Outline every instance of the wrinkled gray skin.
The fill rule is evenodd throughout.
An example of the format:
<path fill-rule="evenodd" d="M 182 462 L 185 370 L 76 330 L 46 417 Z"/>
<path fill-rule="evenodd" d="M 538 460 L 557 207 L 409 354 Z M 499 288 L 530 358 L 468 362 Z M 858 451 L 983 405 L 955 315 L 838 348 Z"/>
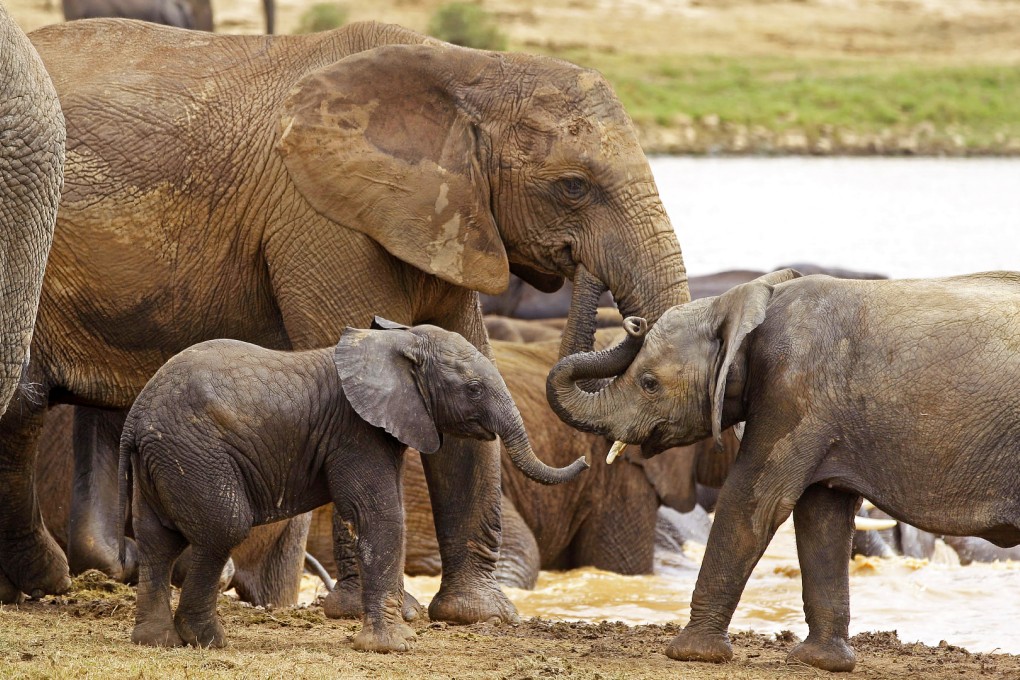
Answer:
<path fill-rule="evenodd" d="M 62 0 L 63 13 L 66 21 L 82 19 L 107 17 L 116 18 L 135 19 L 182 28 L 206 31 L 214 31 L 213 13 L 210 0 Z M 275 32 L 275 0 L 263 0 L 267 35 Z"/>
<path fill-rule="evenodd" d="M 777 528 L 793 512 L 802 573 L 808 638 L 791 652 L 792 658 L 830 671 L 849 671 L 856 661 L 847 639 L 849 617 L 848 568 L 854 514 L 863 495 L 894 518 L 936 533 L 980 536 L 1004 547 L 1020 543 L 1020 506 L 1015 491 L 1020 480 L 1013 461 L 1020 452 L 1020 361 L 1020 273 L 996 272 L 934 280 L 852 281 L 819 276 L 803 277 L 788 269 L 735 288 L 724 295 L 668 310 L 643 339 L 643 320 L 628 318 L 629 340 L 605 353 L 567 357 L 550 374 L 549 397 L 558 414 L 576 427 L 642 445 L 645 455 L 698 439 L 743 419 L 747 423 L 739 455 L 721 492 L 715 520 L 693 598 L 690 623 L 666 650 L 670 658 L 721 662 L 733 657 L 726 630 L 747 579 Z M 620 373 L 621 363 L 627 369 L 598 395 L 578 391 L 573 381 Z"/>
<path fill-rule="evenodd" d="M 4 6 L 0 3 L 0 283 L 0 414 L 41 400 L 33 384 L 37 378 L 26 370 L 47 257 L 51 246 L 62 179 L 65 151 L 65 126 L 55 90 L 37 53 Z M 29 525 L 5 526 L 3 531 L 17 534 L 36 533 L 52 548 L 53 544 L 37 515 Z M 11 576 L 0 569 L 0 602 L 16 602 L 22 597 Z M 32 590 L 36 596 L 46 592 L 63 592 L 70 584 L 65 573 Z M 18 465 L 14 473 L 31 484 L 33 476 L 32 460 L 26 465 Z M 4 504 L 17 505 L 18 501 L 5 492 Z"/>
<path fill-rule="evenodd" d="M 569 276 L 595 298 L 607 287 L 626 312 L 653 318 L 688 298 L 682 256 L 632 123 L 603 77 L 561 61 L 535 56 L 484 52 L 451 46 L 399 27 L 366 23 L 306 36 L 216 36 L 125 20 L 99 19 L 46 27 L 32 34 L 33 42 L 54 74 L 72 145 L 56 234 L 39 309 L 32 359 L 48 400 L 124 410 L 165 360 L 198 341 L 233 337 L 277 349 L 309 349 L 333 344 L 345 325 L 365 326 L 376 313 L 406 323 L 432 323 L 462 334 L 484 353 L 490 353 L 476 291 L 500 292 L 510 270 L 553 283 Z M 440 453 L 425 460 L 443 560 L 442 586 L 430 605 L 431 618 L 464 623 L 518 617 L 493 578 L 501 533 L 498 445 L 447 437 Z M 34 487 L 27 475 L 43 414 L 39 408 L 0 421 L 0 486 L 10 489 L 12 500 L 0 515 L 0 561 L 9 577 L 28 592 L 66 581 L 66 561 L 38 532 L 10 535 L 39 520 Z M 96 562 L 120 574 L 114 524 L 94 540 Z M 594 301 L 570 308 L 579 328 L 594 318 Z M 581 332 L 565 351 L 590 348 Z"/>
<path fill-rule="evenodd" d="M 583 458 L 564 468 L 550 468 L 533 455 L 520 414 L 495 366 L 463 337 L 431 325 L 408 328 L 382 321 L 383 330 L 346 329 L 335 349 L 281 352 L 234 340 L 205 341 L 176 355 L 153 376 L 132 406 L 125 424 L 120 453 L 122 516 L 126 512 L 129 461 L 134 474 L 133 523 L 139 558 L 138 607 L 132 641 L 149 645 L 224 646 L 226 637 L 214 611 L 219 579 L 232 550 L 256 526 L 291 518 L 333 501 L 343 522 L 336 529 L 351 533 L 362 578 L 363 629 L 354 640 L 356 650 L 406 651 L 415 632 L 402 621 L 407 604 L 417 607 L 403 591 L 404 531 L 400 476 L 406 446 L 434 454 L 446 434 L 485 440 L 501 437 L 514 464 L 532 479 L 548 484 L 567 482 L 588 467 Z M 170 575 L 172 563 L 189 544 L 193 554 L 176 613 L 170 616 Z"/>

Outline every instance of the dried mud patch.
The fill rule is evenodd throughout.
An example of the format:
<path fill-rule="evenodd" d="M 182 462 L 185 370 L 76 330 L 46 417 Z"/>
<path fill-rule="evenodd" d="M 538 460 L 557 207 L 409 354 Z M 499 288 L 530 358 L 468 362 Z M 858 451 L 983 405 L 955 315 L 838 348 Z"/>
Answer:
<path fill-rule="evenodd" d="M 327 620 L 318 606 L 272 609 L 253 607 L 223 595 L 217 606 L 229 638 L 229 647 L 220 650 L 142 648 L 128 642 L 134 619 L 134 589 L 112 582 L 96 571 L 77 578 L 67 595 L 0 608 L 0 677 L 153 678 L 343 677 L 348 678 L 492 678 L 506 680 L 569 678 L 608 680 L 619 678 L 770 678 L 817 677 L 828 675 L 811 667 L 786 663 L 787 654 L 799 640 L 788 631 L 772 636 L 736 631 L 732 636 L 735 659 L 727 664 L 680 664 L 665 657 L 662 650 L 680 629 L 676 624 L 632 626 L 614 622 L 584 623 L 530 619 L 518 625 L 449 626 L 440 622 L 418 621 L 416 648 L 409 653 L 380 655 L 354 652 L 350 644 L 361 625 L 357 621 Z M 1011 655 L 975 654 L 946 642 L 935 647 L 902 642 L 893 631 L 857 634 L 852 641 L 859 657 L 855 676 L 873 678 L 1016 678 L 1020 673 L 1020 658 Z"/>

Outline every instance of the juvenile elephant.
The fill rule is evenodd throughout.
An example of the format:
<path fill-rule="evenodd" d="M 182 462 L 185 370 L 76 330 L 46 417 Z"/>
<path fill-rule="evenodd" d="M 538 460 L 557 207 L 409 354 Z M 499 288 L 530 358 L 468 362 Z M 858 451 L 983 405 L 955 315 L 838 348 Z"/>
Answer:
<path fill-rule="evenodd" d="M 444 435 L 503 441 L 515 466 L 531 479 L 550 485 L 570 480 L 589 466 L 582 457 L 561 470 L 548 467 L 533 454 L 520 414 L 494 365 L 461 336 L 430 325 L 409 328 L 382 321 L 372 330 L 346 329 L 335 349 L 281 352 L 233 340 L 206 341 L 179 353 L 158 370 L 139 395 L 127 416 L 120 448 L 120 506 L 126 514 L 128 465 L 134 474 L 133 521 L 139 556 L 138 608 L 132 641 L 150 645 L 224 646 L 226 637 L 214 611 L 220 576 L 232 550 L 256 526 L 303 514 L 332 500 L 355 544 L 362 581 L 363 628 L 353 642 L 357 650 L 404 651 L 415 634 L 403 621 L 405 595 L 403 590 L 404 532 L 400 479 L 404 449 L 410 445 L 427 454 L 437 451 Z M 170 571 L 173 563 L 187 544 L 193 553 L 175 616 L 170 613 Z"/>
<path fill-rule="evenodd" d="M 668 310 L 646 335 L 643 319 L 627 319 L 628 339 L 608 351 L 565 358 L 549 376 L 549 398 L 557 413 L 574 426 L 640 445 L 645 456 L 713 434 L 738 421 L 747 421 L 740 452 L 721 491 L 714 524 L 692 601 L 690 623 L 668 647 L 667 656 L 687 660 L 723 661 L 732 657 L 726 629 L 748 576 L 779 525 L 793 512 L 809 634 L 790 657 L 832 671 L 853 669 L 855 656 L 848 644 L 848 569 L 854 513 L 863 495 L 894 518 L 937 533 L 980 536 L 1004 547 L 1020 543 L 1020 507 L 1015 490 L 1020 481 L 1014 462 L 1020 453 L 1020 362 L 1020 273 L 996 272 L 933 280 L 850 281 L 784 271 L 765 276 L 721 295 Z M 626 371 L 596 395 L 579 390 L 574 381 L 616 374 Z"/>
<path fill-rule="evenodd" d="M 331 345 L 345 325 L 365 326 L 376 313 L 406 324 L 430 323 L 458 332 L 489 355 L 476 291 L 500 292 L 511 270 L 548 289 L 573 276 L 576 301 L 564 352 L 589 348 L 596 300 L 607 287 L 626 314 L 657 315 L 688 298 L 681 252 L 631 122 L 605 80 L 596 73 L 555 59 L 458 48 L 398 27 L 369 23 L 285 39 L 200 34 L 139 22 L 100 19 L 45 27 L 31 37 L 55 77 L 72 144 L 53 249 L 41 300 L 32 358 L 41 393 L 50 400 L 125 410 L 158 367 L 183 348 L 212 338 L 234 338 L 277 349 L 309 349 Z M 425 464 L 443 559 L 443 586 L 429 607 L 432 618 L 460 622 L 517 617 L 493 578 L 501 528 L 498 446 L 450 436 Z M 51 592 L 67 582 L 67 564 L 40 524 L 31 470 L 33 444 L 44 414 L 42 406 L 9 413 L 0 424 L 0 486 L 8 490 L 7 511 L 0 519 L 0 564 L 19 590 Z M 123 573 L 116 549 L 119 527 L 100 521 L 90 543 L 79 552 L 113 575 Z M 290 576 L 296 582 L 303 553 L 297 549 Z M 104 489 L 84 489 L 88 501 L 106 497 Z M 116 461 L 100 460 L 93 469 L 115 469 Z"/>

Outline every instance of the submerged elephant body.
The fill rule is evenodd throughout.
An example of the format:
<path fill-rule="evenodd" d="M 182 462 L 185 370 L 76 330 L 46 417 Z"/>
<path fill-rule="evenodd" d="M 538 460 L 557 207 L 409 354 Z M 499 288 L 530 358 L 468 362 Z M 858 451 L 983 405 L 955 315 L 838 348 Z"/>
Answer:
<path fill-rule="evenodd" d="M 129 462 L 134 477 L 133 520 L 139 563 L 138 610 L 132 640 L 148 645 L 224 646 L 224 632 L 214 613 L 220 576 L 232 552 L 254 527 L 302 514 L 332 500 L 341 519 L 335 529 L 353 535 L 362 585 L 363 628 L 355 640 L 355 648 L 383 651 L 404 650 L 415 633 L 400 621 L 407 613 L 403 585 L 403 513 L 400 484 L 403 450 L 410 445 L 430 453 L 438 450 L 443 434 L 482 439 L 503 438 L 513 463 L 532 479 L 551 484 L 569 480 L 588 467 L 582 458 L 564 469 L 547 468 L 532 452 L 520 416 L 494 365 L 460 336 L 431 326 L 368 331 L 347 328 L 336 349 L 280 352 L 233 340 L 206 341 L 174 356 L 147 384 L 128 413 L 120 448 L 121 508 L 126 511 Z M 170 571 L 186 544 L 193 552 L 176 614 L 170 612 Z"/>
<path fill-rule="evenodd" d="M 809 637 L 791 653 L 794 658 L 828 670 L 850 670 L 856 661 L 847 641 L 849 616 L 848 569 L 854 513 L 862 495 L 895 518 L 937 533 L 981 536 L 1003 546 L 1020 543 L 1020 506 L 1013 492 L 1019 480 L 1014 462 L 1020 453 L 1020 356 L 1020 273 L 995 272 L 935 280 L 846 281 L 785 270 L 737 287 L 721 296 L 675 308 L 663 315 L 645 337 L 642 322 L 628 318 L 629 340 L 604 354 L 564 358 L 550 376 L 549 395 L 559 414 L 574 425 L 642 445 L 645 454 L 704 437 L 738 421 L 747 421 L 740 453 L 721 491 L 715 521 L 692 602 L 690 623 L 666 651 L 673 658 L 720 661 L 732 657 L 726 631 L 743 586 L 779 524 L 793 513 L 801 564 Z M 627 369 L 599 394 L 586 394 L 572 384 L 622 366 Z"/>
<path fill-rule="evenodd" d="M 511 268 L 548 287 L 569 276 L 582 283 L 565 352 L 588 348 L 597 295 L 607 287 L 626 312 L 656 316 L 687 298 L 682 257 L 632 124 L 603 77 L 556 59 L 461 49 L 394 26 L 359 24 L 304 37 L 218 36 L 122 20 L 91 20 L 43 28 L 30 36 L 51 72 L 66 116 L 71 149 L 57 232 L 42 296 L 32 360 L 48 399 L 125 410 L 161 363 L 186 347 L 212 338 L 234 338 L 281 350 L 330 346 L 345 325 L 366 326 L 374 313 L 408 324 L 429 322 L 460 333 L 484 352 L 489 352 L 475 291 L 499 292 Z M 500 534 L 498 447 L 448 436 L 440 453 L 425 463 L 444 563 L 443 586 L 429 607 L 434 618 L 464 622 L 517 616 L 493 579 Z M 7 471 L 31 468 L 31 450 L 44 413 L 37 407 L 4 419 L 0 431 L 6 465 L 0 479 L 15 500 L 2 525 L 38 527 L 3 540 L 0 563 L 20 590 L 50 592 L 66 581 L 67 565 L 39 522 L 31 476 Z M 92 544 L 96 565 L 117 574 L 116 527 L 108 527 Z"/>

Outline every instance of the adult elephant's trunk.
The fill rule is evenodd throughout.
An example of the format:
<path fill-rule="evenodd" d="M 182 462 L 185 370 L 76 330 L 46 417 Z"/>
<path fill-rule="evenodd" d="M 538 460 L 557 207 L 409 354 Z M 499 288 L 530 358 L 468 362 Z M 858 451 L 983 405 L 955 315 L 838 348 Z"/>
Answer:
<path fill-rule="evenodd" d="M 579 430 L 605 435 L 609 434 L 607 424 L 614 415 L 626 409 L 619 387 L 614 381 L 596 393 L 587 392 L 579 386 L 579 382 L 616 376 L 624 372 L 641 348 L 648 326 L 644 319 L 637 317 L 628 317 L 623 323 L 628 336 L 618 345 L 601 351 L 576 354 L 561 359 L 553 368 L 547 380 L 547 398 L 554 411 L 566 423 Z"/>
<path fill-rule="evenodd" d="M 523 419 L 511 400 L 509 406 L 504 409 L 496 426 L 496 432 L 501 438 L 511 461 L 520 471 L 532 480 L 545 484 L 558 484 L 572 480 L 590 466 L 583 456 L 564 468 L 554 468 L 543 463 L 533 452 L 525 430 Z"/>

